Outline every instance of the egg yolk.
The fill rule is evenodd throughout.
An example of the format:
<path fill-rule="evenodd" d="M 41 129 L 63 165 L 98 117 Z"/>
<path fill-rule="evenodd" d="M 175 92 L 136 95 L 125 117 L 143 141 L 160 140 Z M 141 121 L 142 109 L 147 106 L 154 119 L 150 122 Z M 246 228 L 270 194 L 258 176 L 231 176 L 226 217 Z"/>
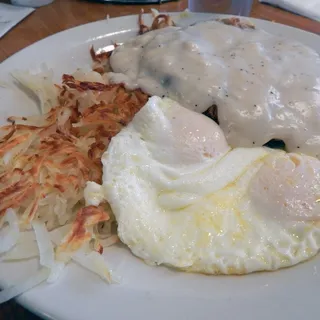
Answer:
<path fill-rule="evenodd" d="M 317 220 L 320 216 L 320 162 L 315 158 L 303 155 L 280 153 L 271 153 L 265 160 L 264 164 L 252 180 L 249 192 L 250 192 L 252 203 L 258 210 L 261 214 L 265 214 L 273 217 L 279 220 L 293 221 L 310 220 Z"/>
<path fill-rule="evenodd" d="M 170 165 L 193 165 L 211 159 L 216 158 L 228 152 L 230 148 L 222 131 L 216 123 L 207 117 L 203 115 L 184 108 L 175 102 L 169 99 L 162 99 L 158 97 L 153 97 L 149 99 L 148 108 L 153 111 L 139 116 L 143 118 L 144 126 L 147 122 L 146 130 L 139 129 L 143 136 L 147 135 L 146 140 L 150 140 L 149 148 L 159 162 Z M 159 113 L 159 105 L 164 112 Z M 141 114 L 145 111 L 141 109 Z M 150 120 L 145 118 L 150 117 Z M 154 118 L 151 118 L 152 114 Z"/>

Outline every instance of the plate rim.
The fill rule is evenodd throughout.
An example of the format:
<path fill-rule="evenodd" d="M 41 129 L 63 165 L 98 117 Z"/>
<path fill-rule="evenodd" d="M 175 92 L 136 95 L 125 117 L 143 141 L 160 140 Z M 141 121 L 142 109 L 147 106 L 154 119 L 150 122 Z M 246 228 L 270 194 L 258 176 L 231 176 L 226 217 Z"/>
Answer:
<path fill-rule="evenodd" d="M 138 14 L 132 14 L 128 15 L 103 19 L 83 24 L 63 30 L 48 36 L 33 43 L 19 50 L 8 57 L 0 64 L 0 67 L 7 63 L 12 59 L 17 59 L 15 58 L 29 49 L 29 48 L 48 41 L 67 33 L 99 23 L 109 19 L 110 20 L 121 20 L 124 18 L 129 18 L 138 17 Z M 247 19 L 251 21 L 262 21 L 266 23 L 269 23 L 281 28 L 287 28 L 293 30 L 293 32 L 305 33 L 311 36 L 319 37 L 320 39 L 320 34 L 315 33 L 277 22 L 272 21 L 264 19 L 250 17 L 240 16 L 236 17 Z M 231 17 L 235 15 L 223 14 L 218 14 L 203 12 L 196 12 L 195 14 L 219 17 Z M 183 11 L 178 12 L 162 12 L 169 14 L 173 16 L 179 16 Z M 151 13 L 144 13 L 145 16 L 151 16 Z"/>

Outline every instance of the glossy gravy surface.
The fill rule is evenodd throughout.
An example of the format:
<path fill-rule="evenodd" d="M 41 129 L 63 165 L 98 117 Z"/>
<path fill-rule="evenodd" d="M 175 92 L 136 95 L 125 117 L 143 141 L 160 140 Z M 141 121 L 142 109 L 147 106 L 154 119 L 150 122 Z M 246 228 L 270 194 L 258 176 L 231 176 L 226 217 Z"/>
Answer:
<path fill-rule="evenodd" d="M 270 34 L 262 30 L 242 29 L 214 21 L 206 21 L 186 28 L 170 27 L 150 32 L 136 38 L 115 49 L 110 61 L 113 72 L 109 77 L 110 82 L 123 82 L 130 88 L 140 88 L 150 95 L 167 96 L 177 101 L 185 107 L 198 112 L 203 112 L 213 105 L 217 105 L 219 122 L 229 144 L 233 147 L 261 146 L 272 139 L 280 139 L 285 142 L 287 150 L 291 152 L 300 152 L 320 158 L 320 59 L 318 53 L 302 44 Z"/>

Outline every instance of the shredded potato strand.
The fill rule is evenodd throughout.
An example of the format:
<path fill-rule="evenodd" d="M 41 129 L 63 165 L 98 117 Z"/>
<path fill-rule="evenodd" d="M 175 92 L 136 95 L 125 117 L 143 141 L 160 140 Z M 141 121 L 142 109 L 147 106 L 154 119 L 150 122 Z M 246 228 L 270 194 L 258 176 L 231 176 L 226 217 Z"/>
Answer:
<path fill-rule="evenodd" d="M 107 221 L 110 219 L 110 214 L 107 213 L 104 208 L 91 206 L 89 206 L 80 210 L 78 213 L 70 231 L 66 236 L 56 251 L 58 256 L 61 252 L 72 252 L 76 251 L 81 248 L 84 243 L 88 241 L 92 238 L 92 234 L 88 229 L 88 227 L 96 225 L 100 222 Z"/>

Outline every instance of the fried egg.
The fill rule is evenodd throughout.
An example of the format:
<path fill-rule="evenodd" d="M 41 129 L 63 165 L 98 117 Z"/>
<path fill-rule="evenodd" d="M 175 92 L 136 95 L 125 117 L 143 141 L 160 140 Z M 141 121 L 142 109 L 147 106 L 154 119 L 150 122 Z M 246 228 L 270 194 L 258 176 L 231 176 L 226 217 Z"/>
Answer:
<path fill-rule="evenodd" d="M 186 271 L 210 274 L 245 274 L 257 271 L 272 270 L 291 266 L 308 259 L 317 254 L 320 244 L 320 161 L 315 158 L 261 147 L 230 149 L 222 132 L 218 125 L 201 114 L 186 109 L 168 98 L 151 97 L 149 101 L 136 115 L 131 123 L 113 138 L 102 159 L 104 169 L 103 184 L 98 192 L 95 185 L 92 198 L 97 200 L 99 191 L 110 204 L 118 224 L 118 235 L 134 254 L 149 264 L 170 266 Z M 87 202 L 90 202 L 90 190 L 86 190 Z"/>

